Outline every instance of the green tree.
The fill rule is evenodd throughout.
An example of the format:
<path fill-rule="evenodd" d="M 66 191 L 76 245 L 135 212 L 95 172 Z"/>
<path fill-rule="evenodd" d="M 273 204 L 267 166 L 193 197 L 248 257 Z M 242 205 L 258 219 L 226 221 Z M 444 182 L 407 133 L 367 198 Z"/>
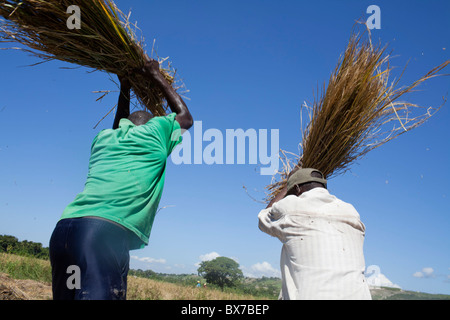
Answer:
<path fill-rule="evenodd" d="M 3 252 L 10 252 L 17 247 L 19 242 L 17 238 L 13 236 L 7 235 L 1 235 L 0 238 L 0 251 Z"/>
<path fill-rule="evenodd" d="M 229 258 L 225 257 L 219 257 L 215 259 L 210 261 L 205 261 L 201 263 L 198 269 L 198 274 L 204 278 L 205 278 L 208 283 L 215 284 L 219 286 L 223 290 L 224 286 L 232 287 L 236 285 L 243 277 L 243 273 L 239 268 L 239 264 L 235 261 Z"/>
<path fill-rule="evenodd" d="M 14 254 L 26 256 L 31 256 L 42 259 L 49 259 L 49 248 L 43 247 L 41 243 L 37 243 L 30 241 L 25 240 L 20 242 L 16 237 L 8 235 L 0 235 L 0 252 L 4 252 Z"/>

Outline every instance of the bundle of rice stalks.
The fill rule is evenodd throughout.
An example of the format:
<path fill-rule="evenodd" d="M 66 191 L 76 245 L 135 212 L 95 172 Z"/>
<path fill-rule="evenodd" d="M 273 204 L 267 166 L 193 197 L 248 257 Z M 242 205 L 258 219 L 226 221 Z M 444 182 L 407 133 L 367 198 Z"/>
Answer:
<path fill-rule="evenodd" d="M 18 42 L 26 47 L 16 48 L 30 53 L 46 62 L 50 60 L 59 60 L 84 66 L 89 68 L 123 76 L 131 74 L 130 83 L 138 102 L 155 115 L 165 115 L 168 107 L 160 90 L 141 75 L 132 71 L 143 67 L 148 56 L 145 52 L 143 40 L 137 41 L 135 33 L 137 26 L 133 29 L 129 21 L 129 15 L 125 16 L 115 5 L 111 0 L 9 0 L 0 2 L 0 14 L 4 19 L 0 21 L 0 41 L 5 42 Z M 68 13 L 68 8 L 75 4 L 80 10 L 80 19 L 81 24 L 79 29 L 69 29 L 68 20 L 73 12 Z M 173 86 L 175 71 L 168 64 L 168 68 L 160 71 Z"/>
<path fill-rule="evenodd" d="M 391 56 L 386 53 L 386 46 L 373 46 L 370 40 L 370 33 L 366 39 L 353 32 L 345 52 L 341 57 L 329 80 L 327 87 L 323 87 L 322 92 L 315 100 L 310 108 L 305 104 L 300 112 L 309 111 L 310 122 L 302 131 L 301 154 L 294 160 L 284 156 L 283 161 L 284 167 L 266 188 L 268 192 L 265 200 L 269 203 L 285 186 L 289 172 L 296 166 L 318 169 L 329 179 L 348 170 L 352 163 L 372 150 L 397 137 L 421 125 L 433 115 L 440 108 L 423 108 L 415 104 L 399 101 L 402 96 L 412 91 L 420 84 L 433 77 L 450 63 L 447 61 L 434 68 L 425 75 L 408 86 L 397 88 L 400 78 L 390 83 L 389 79 L 392 69 L 389 62 Z"/>

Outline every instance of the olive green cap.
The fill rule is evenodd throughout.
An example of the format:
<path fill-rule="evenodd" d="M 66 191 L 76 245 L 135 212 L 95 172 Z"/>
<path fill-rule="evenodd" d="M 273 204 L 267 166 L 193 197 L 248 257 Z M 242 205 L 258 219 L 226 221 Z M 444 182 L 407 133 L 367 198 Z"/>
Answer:
<path fill-rule="evenodd" d="M 327 186 L 327 180 L 323 178 L 322 178 L 313 177 L 312 174 L 313 172 L 317 172 L 321 174 L 322 177 L 324 177 L 324 176 L 319 170 L 311 168 L 300 168 L 289 177 L 287 183 L 287 191 L 290 191 L 294 186 L 299 185 L 310 182 L 318 182 L 324 184 L 326 188 Z"/>

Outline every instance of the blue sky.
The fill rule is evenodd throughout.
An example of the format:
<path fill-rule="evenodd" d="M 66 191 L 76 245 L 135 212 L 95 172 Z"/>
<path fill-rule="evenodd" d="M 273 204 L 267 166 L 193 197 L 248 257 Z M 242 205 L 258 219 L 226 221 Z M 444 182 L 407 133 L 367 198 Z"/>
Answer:
<path fill-rule="evenodd" d="M 409 62 L 401 84 L 408 84 L 450 57 L 450 3 L 446 1 L 272 1 L 267 0 L 225 1 L 157 1 L 117 0 L 117 5 L 124 11 L 132 10 L 131 21 L 137 21 L 150 50 L 154 38 L 159 56 L 169 57 L 189 90 L 187 103 L 196 121 L 201 121 L 203 130 L 218 129 L 225 135 L 226 129 L 279 130 L 279 148 L 297 153 L 300 140 L 300 107 L 304 101 L 313 101 L 313 89 L 327 80 L 346 44 L 355 21 L 368 19 L 367 6 L 374 4 L 381 8 L 381 29 L 372 31 L 373 39 L 388 43 L 395 57 L 391 62 L 400 69 Z M 40 242 L 47 246 L 52 231 L 63 210 L 83 188 L 88 168 L 90 145 L 98 131 L 112 126 L 113 115 L 108 116 L 95 130 L 94 125 L 116 104 L 117 95 L 112 93 L 100 102 L 95 90 L 117 90 L 106 73 L 87 73 L 87 69 L 60 69 L 71 65 L 60 62 L 52 62 L 32 67 L 38 60 L 20 51 L 2 50 L 0 54 L 0 164 L 0 234 L 12 234 L 20 239 Z M 449 131 L 450 112 L 448 103 L 429 122 L 370 153 L 352 166 L 352 170 L 329 181 L 329 192 L 354 205 L 366 227 L 365 256 L 367 266 L 375 266 L 393 283 L 406 290 L 450 294 L 449 187 L 450 174 Z M 148 248 L 132 252 L 131 267 L 170 273 L 195 273 L 199 261 L 219 255 L 235 258 L 247 276 L 279 275 L 280 242 L 258 230 L 257 214 L 265 206 L 251 198 L 264 198 L 264 186 L 270 183 L 272 177 L 259 175 L 260 166 L 256 164 L 204 164 L 176 165 L 169 157 L 164 194 L 160 204 L 164 209 L 157 214 Z M 425 106 L 439 106 L 450 87 L 450 77 L 442 77 L 428 82 L 407 99 Z M 3 49 L 11 45 L 0 44 Z"/>

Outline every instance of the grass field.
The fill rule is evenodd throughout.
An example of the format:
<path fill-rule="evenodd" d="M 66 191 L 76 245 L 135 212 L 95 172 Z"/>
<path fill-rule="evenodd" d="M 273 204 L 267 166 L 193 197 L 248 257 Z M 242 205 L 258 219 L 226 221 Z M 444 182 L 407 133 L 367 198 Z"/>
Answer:
<path fill-rule="evenodd" d="M 0 293 L 12 295 L 14 292 L 23 299 L 44 300 L 51 299 L 51 269 L 49 261 L 34 258 L 26 257 L 10 254 L 0 253 Z M 196 288 L 193 286 L 186 286 L 133 276 L 128 276 L 128 288 L 127 299 L 132 300 L 254 300 L 261 299 L 250 295 L 226 292 L 211 288 Z"/>
<path fill-rule="evenodd" d="M 0 300 L 47 300 L 52 299 L 51 288 L 51 269 L 49 261 L 40 259 L 4 253 L 0 253 Z M 183 285 L 159 280 L 155 280 L 132 275 L 128 276 L 128 287 L 127 300 L 256 300 L 267 299 L 248 294 L 241 294 L 237 292 L 229 291 L 223 291 L 209 287 L 207 288 L 197 288 L 193 285 Z M 450 295 L 432 294 L 408 291 L 390 288 L 372 288 L 371 291 L 373 300 L 450 300 Z"/>

